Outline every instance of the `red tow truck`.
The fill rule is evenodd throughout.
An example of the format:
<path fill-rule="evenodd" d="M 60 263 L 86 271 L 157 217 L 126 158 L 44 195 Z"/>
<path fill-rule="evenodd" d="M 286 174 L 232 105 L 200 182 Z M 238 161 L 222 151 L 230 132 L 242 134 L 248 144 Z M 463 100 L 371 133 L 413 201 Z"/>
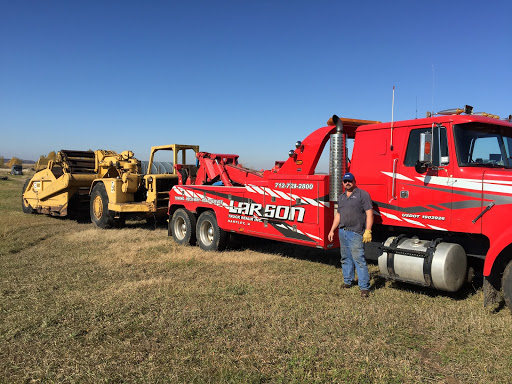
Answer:
<path fill-rule="evenodd" d="M 366 257 L 378 261 L 381 275 L 386 278 L 451 292 L 457 291 L 477 270 L 484 275 L 484 305 L 504 300 L 512 309 L 512 227 L 507 223 L 512 214 L 512 116 L 504 119 L 484 113 L 473 113 L 471 106 L 459 109 L 445 110 L 421 119 L 383 123 L 372 121 L 332 117 L 326 127 L 317 129 L 302 141 L 298 141 L 286 161 L 277 161 L 272 169 L 259 172 L 238 165 L 238 155 L 205 153 L 197 154 L 199 168 L 175 166 L 179 173 L 179 184 L 171 189 L 169 203 L 169 234 L 179 244 L 198 244 L 203 250 L 220 250 L 226 247 L 230 232 L 325 249 L 340 246 L 337 237 L 332 243 L 327 240 L 337 199 L 342 190 L 341 176 L 349 170 L 356 175 L 358 186 L 370 193 L 374 206 L 373 241 L 365 246 Z M 316 174 L 315 170 L 323 150 L 329 140 L 330 144 L 329 174 Z M 347 140 L 354 140 L 351 160 L 347 155 Z"/>

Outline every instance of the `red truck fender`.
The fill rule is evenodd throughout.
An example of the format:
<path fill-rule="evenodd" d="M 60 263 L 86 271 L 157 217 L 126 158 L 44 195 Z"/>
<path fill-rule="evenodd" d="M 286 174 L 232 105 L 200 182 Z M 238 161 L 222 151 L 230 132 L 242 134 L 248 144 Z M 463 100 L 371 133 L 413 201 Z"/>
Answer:
<path fill-rule="evenodd" d="M 485 260 L 483 274 L 485 276 L 489 276 L 495 261 L 498 256 L 505 248 L 511 244 L 510 242 L 512 238 L 512 229 L 509 229 L 504 232 L 495 240 L 491 242 L 491 246 L 488 251 Z"/>

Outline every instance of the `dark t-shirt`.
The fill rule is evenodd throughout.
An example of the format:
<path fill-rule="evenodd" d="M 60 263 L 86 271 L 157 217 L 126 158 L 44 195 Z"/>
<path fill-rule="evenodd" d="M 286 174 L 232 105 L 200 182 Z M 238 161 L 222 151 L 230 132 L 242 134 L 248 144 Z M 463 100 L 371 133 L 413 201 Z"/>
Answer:
<path fill-rule="evenodd" d="M 340 228 L 341 228 L 358 233 L 362 235 L 364 231 L 366 219 L 366 211 L 372 208 L 372 202 L 369 193 L 361 189 L 356 187 L 348 199 L 346 193 L 346 192 L 340 195 L 338 199 L 338 212 L 340 215 Z"/>

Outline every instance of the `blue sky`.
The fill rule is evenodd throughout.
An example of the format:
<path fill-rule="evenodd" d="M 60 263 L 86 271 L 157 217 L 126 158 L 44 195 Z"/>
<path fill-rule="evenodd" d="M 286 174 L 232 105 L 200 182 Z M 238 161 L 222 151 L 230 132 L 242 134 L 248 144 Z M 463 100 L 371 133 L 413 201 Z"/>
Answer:
<path fill-rule="evenodd" d="M 275 160 L 285 160 L 294 143 L 325 124 L 331 115 L 390 122 L 392 89 L 395 85 L 395 120 L 423 117 L 426 111 L 473 105 L 475 109 L 504 116 L 512 113 L 512 1 L 500 1 L 180 1 L 0 1 L 0 156 L 37 160 L 41 154 L 62 149 L 90 149 L 133 150 L 139 159 L 147 160 L 151 146 L 173 143 L 198 144 L 204 151 L 239 154 L 243 164 L 256 168 L 271 168 Z"/>

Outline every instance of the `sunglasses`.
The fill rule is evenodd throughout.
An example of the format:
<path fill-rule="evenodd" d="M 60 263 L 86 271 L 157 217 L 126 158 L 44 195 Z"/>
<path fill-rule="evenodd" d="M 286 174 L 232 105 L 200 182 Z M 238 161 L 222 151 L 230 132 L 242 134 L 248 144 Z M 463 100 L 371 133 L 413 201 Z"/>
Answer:
<path fill-rule="evenodd" d="M 349 183 L 353 183 L 353 181 L 349 180 L 343 180 L 343 182 L 344 184 Z"/>

